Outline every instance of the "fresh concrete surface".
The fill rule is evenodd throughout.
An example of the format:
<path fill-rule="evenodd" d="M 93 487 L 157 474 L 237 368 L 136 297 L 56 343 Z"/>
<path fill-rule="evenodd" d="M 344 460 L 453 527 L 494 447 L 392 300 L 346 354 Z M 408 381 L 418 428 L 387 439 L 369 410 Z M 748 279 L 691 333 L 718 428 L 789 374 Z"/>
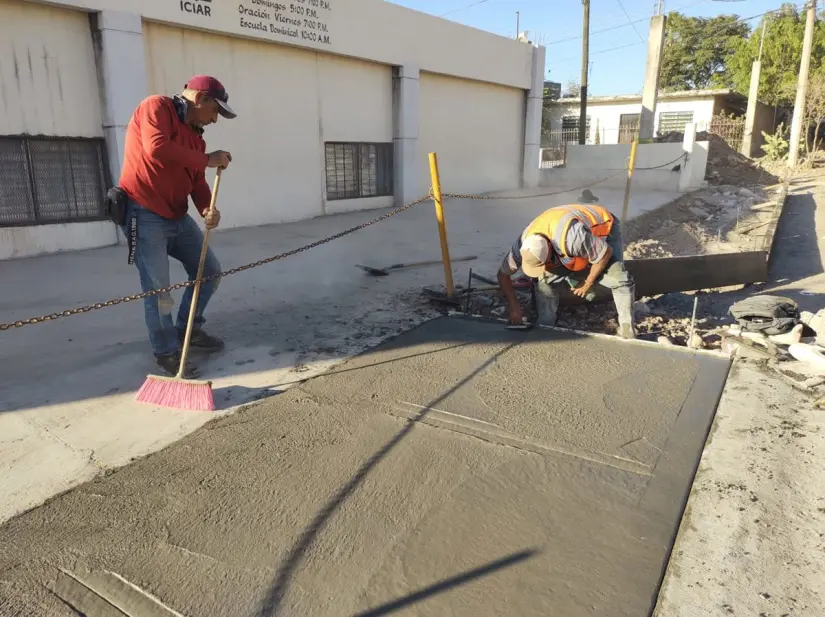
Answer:
<path fill-rule="evenodd" d="M 560 331 L 512 332 L 497 324 L 444 316 L 409 331 L 319 377 L 261 403 L 215 421 L 168 448 L 68 492 L 0 527 L 0 597 L 14 597 L 21 606 L 46 606 L 62 568 L 82 575 L 86 570 L 115 572 L 185 616 L 387 615 L 402 607 L 406 615 L 592 615 L 637 617 L 649 613 L 729 365 L 727 358 Z M 573 382 L 569 375 L 587 375 L 586 381 Z M 49 617 L 72 614 L 65 608 Z"/>
<path fill-rule="evenodd" d="M 147 374 L 155 371 L 147 340 L 140 301 L 0 333 L 0 411 L 0 518 L 0 522 L 100 473 L 168 445 L 206 423 L 213 415 L 151 408 L 134 402 L 134 393 Z M 227 340 L 225 353 L 201 360 L 205 376 L 214 381 L 217 402 L 222 411 L 262 398 L 309 377 L 433 315 L 430 309 L 407 300 L 423 287 L 444 281 L 441 266 L 399 270 L 384 278 L 371 278 L 353 264 L 379 265 L 440 258 L 433 206 L 426 202 L 387 221 L 293 257 L 225 278 L 208 312 L 209 328 Z M 139 292 L 136 271 L 126 263 L 125 246 L 5 262 L 0 269 L 0 321 L 5 323 Z M 530 219 L 545 208 L 577 200 L 577 193 L 506 200 L 449 200 L 445 209 L 452 256 L 477 255 L 478 260 L 455 264 L 456 283 L 465 280 L 467 268 L 492 274 L 505 250 Z M 214 235 L 213 244 L 225 270 L 304 245 L 376 217 L 380 212 L 363 212 L 311 220 L 295 224 L 226 231 Z M 673 193 L 637 193 L 631 202 L 634 215 L 671 201 Z M 615 212 L 621 207 L 623 192 L 594 186 L 592 191 Z M 186 280 L 182 268 L 173 262 L 172 280 Z M 509 191 L 506 196 L 535 195 L 537 191 Z M 232 204 L 221 206 L 224 218 L 232 218 Z"/>

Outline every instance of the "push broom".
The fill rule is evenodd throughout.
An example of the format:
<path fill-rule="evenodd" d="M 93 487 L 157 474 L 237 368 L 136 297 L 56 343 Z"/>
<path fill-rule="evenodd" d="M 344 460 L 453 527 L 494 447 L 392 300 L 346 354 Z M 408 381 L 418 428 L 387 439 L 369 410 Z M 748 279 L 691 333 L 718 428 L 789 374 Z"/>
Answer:
<path fill-rule="evenodd" d="M 177 375 L 172 377 L 149 375 L 137 393 L 136 397 L 137 401 L 160 406 L 198 411 L 211 411 L 215 409 L 211 381 L 202 381 L 183 378 L 189 349 L 208 246 L 210 230 L 208 227 L 205 231 L 196 278 L 193 291 L 186 330 L 181 352 L 180 365 Z M 216 204 L 222 170 L 218 167 L 215 179 L 208 213 L 212 212 Z"/>

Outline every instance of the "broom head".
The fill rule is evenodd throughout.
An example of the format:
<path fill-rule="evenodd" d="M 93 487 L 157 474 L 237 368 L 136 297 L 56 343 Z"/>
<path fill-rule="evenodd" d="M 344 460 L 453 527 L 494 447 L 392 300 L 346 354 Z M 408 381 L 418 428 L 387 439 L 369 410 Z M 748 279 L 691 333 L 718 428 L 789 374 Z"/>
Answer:
<path fill-rule="evenodd" d="M 136 401 L 159 406 L 197 411 L 214 411 L 215 407 L 212 389 L 212 383 L 208 381 L 201 381 L 153 375 L 149 375 L 137 393 Z"/>

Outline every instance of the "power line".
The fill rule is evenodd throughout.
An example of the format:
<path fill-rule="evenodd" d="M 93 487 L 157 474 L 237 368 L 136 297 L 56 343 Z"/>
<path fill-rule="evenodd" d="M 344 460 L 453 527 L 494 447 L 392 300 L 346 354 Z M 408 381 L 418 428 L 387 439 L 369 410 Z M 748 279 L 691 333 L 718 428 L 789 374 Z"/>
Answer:
<path fill-rule="evenodd" d="M 637 42 L 621 45 L 605 49 L 598 50 L 590 53 L 591 56 L 597 54 L 607 53 L 618 50 L 638 45 L 643 43 Z M 746 22 L 769 14 L 781 12 L 782 8 L 767 11 L 745 18 L 738 18 L 733 22 Z M 721 27 L 711 29 L 705 36 L 713 36 L 714 33 L 723 31 L 723 30 L 731 25 L 731 21 L 726 23 L 718 25 Z M 576 57 L 565 57 L 567 58 L 554 59 L 555 62 L 562 62 L 576 59 Z M 798 10 L 806 5 L 803 3 L 799 5 L 794 5 Z"/>
<path fill-rule="evenodd" d="M 599 30 L 591 31 L 590 35 L 592 35 L 620 29 L 628 27 L 626 26 L 649 21 L 648 17 L 633 20 L 626 24 L 621 24 L 612 26 Z M 697 2 L 668 11 L 666 14 L 668 14 L 688 9 L 712 0 L 698 0 Z M 554 41 L 547 43 L 545 47 L 566 42 L 577 40 L 581 38 L 581 35 L 577 35 Z"/>
<path fill-rule="evenodd" d="M 622 11 L 625 15 L 628 20 L 628 22 L 632 27 L 635 32 L 639 38 L 640 42 L 645 43 L 644 39 L 640 33 L 631 19 L 621 0 L 617 0 L 618 3 Z"/>
<path fill-rule="evenodd" d="M 489 0 L 477 0 L 477 1 L 461 7 L 455 9 L 448 12 L 437 16 L 442 18 L 455 13 L 484 3 Z"/>

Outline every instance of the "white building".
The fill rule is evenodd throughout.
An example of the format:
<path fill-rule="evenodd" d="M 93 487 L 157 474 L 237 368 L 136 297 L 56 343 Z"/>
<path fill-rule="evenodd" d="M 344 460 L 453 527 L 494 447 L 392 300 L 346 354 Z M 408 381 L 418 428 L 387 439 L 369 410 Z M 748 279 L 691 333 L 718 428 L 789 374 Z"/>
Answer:
<path fill-rule="evenodd" d="M 427 152 L 437 151 L 445 191 L 478 192 L 537 185 L 544 49 L 460 25 L 379 0 L 48 0 L 0 0 L 0 259 L 114 244 L 119 236 L 102 211 L 102 194 L 119 175 L 126 126 L 136 105 L 148 94 L 177 94 L 191 74 L 208 73 L 223 81 L 239 117 L 206 130 L 208 148 L 231 150 L 234 161 L 221 186 L 222 227 L 260 225 L 404 203 L 430 190 Z"/>
<path fill-rule="evenodd" d="M 696 122 L 698 131 L 710 130 L 712 118 L 722 113 L 743 116 L 747 105 L 747 98 L 729 89 L 664 92 L 659 94 L 654 117 L 654 135 L 674 131 L 684 131 L 684 125 Z M 642 99 L 641 95 L 591 96 L 587 101 L 587 143 L 614 144 L 632 142 L 638 130 Z M 547 141 L 553 134 L 566 141 L 577 141 L 580 98 L 564 98 L 546 103 L 548 109 L 551 134 L 544 137 Z M 761 131 L 773 132 L 774 109 L 759 102 L 757 109 L 754 133 L 754 148 L 758 149 L 762 142 Z M 738 139 L 742 138 L 743 124 Z"/>

